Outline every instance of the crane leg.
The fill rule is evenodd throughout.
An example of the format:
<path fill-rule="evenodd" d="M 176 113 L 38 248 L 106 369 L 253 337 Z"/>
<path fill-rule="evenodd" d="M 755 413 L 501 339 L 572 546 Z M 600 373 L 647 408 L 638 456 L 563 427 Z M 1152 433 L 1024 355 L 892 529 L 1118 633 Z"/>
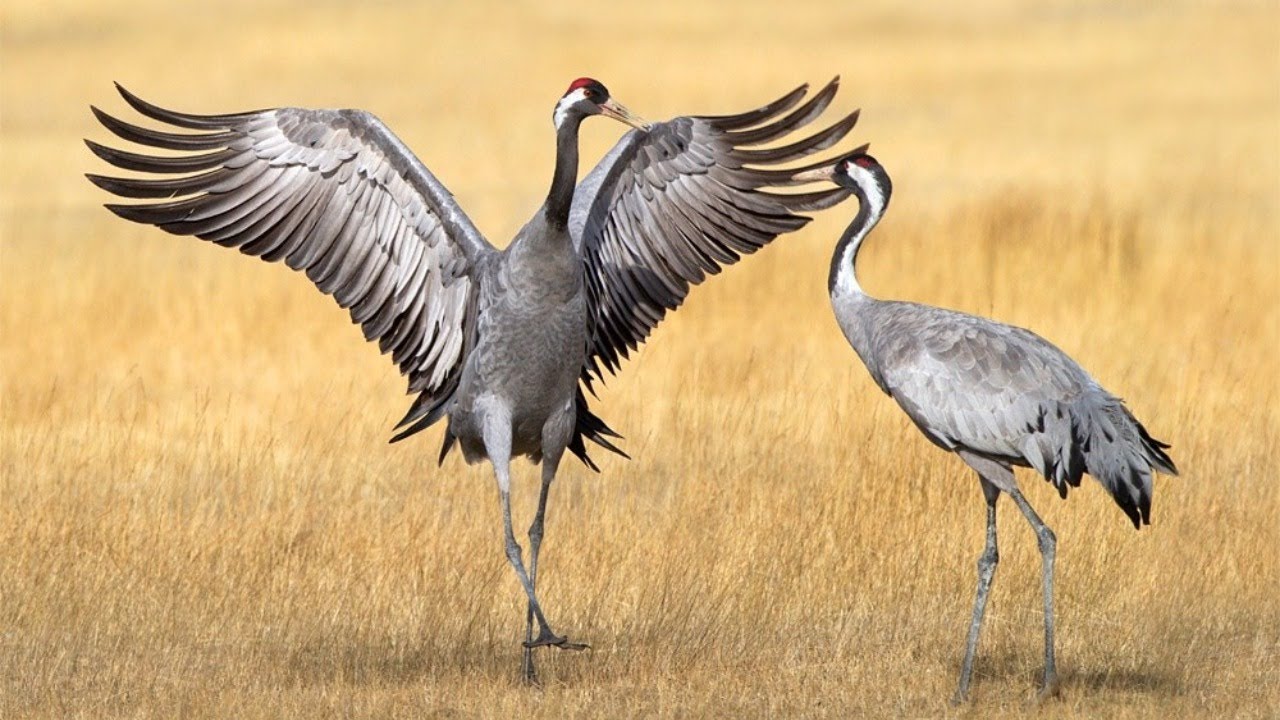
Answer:
<path fill-rule="evenodd" d="M 1055 666 L 1054 643 L 1053 582 L 1056 549 L 1056 537 L 1052 531 L 1040 518 L 1019 491 L 1015 489 L 1010 492 L 1011 497 L 1033 528 L 1037 536 L 1039 549 L 1042 555 L 1042 566 L 1045 622 L 1045 665 L 1043 685 L 1037 697 L 1039 702 L 1059 694 L 1059 682 Z"/>
<path fill-rule="evenodd" d="M 552 631 L 539 604 L 530 578 L 524 567 L 522 550 L 514 536 L 510 502 L 510 475 L 511 441 L 509 416 L 504 417 L 501 412 L 494 412 L 492 416 L 485 419 L 484 440 L 486 451 L 494 469 L 500 496 L 504 529 L 505 553 L 517 576 L 527 596 L 530 609 L 539 627 L 539 634 L 533 641 L 524 643 L 525 648 L 547 645 L 554 645 L 571 649 L 580 649 L 584 647 L 568 642 L 567 638 L 555 635 Z"/>
<path fill-rule="evenodd" d="M 545 515 L 550 488 L 559 464 L 561 452 L 553 455 L 544 455 L 542 469 L 542 482 L 536 514 L 528 532 L 530 544 L 530 555 L 529 574 L 531 583 L 536 593 L 539 553 L 543 536 Z M 528 606 L 526 621 L 526 634 L 523 667 L 523 675 L 526 681 L 534 684 L 538 683 L 532 655 L 533 647 L 534 606 L 531 601 Z M 567 643 L 560 646 L 566 649 L 584 649 L 586 645 Z"/>
<path fill-rule="evenodd" d="M 979 475 L 981 485 L 987 505 L 987 518 L 985 547 L 977 562 L 978 583 L 958 687 L 951 703 L 957 705 L 967 701 L 974 659 L 991 585 L 999 560 L 996 525 L 996 505 L 1000 490 Z"/>

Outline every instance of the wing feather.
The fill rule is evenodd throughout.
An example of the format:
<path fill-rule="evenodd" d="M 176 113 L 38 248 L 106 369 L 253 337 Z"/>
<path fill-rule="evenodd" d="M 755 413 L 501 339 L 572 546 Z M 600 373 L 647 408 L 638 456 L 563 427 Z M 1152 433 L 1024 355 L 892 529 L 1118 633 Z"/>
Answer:
<path fill-rule="evenodd" d="M 121 150 L 86 140 L 91 152 L 117 168 L 148 174 L 140 179 L 88 175 L 96 186 L 121 197 L 155 202 L 106 206 L 125 219 L 157 226 L 173 234 L 192 235 L 304 272 L 318 288 L 348 310 L 368 341 L 376 341 L 407 377 L 410 392 L 422 393 L 402 424 L 412 423 L 437 410 L 457 385 L 469 336 L 476 331 L 472 271 L 494 253 L 445 188 L 379 120 L 364 111 L 285 108 L 219 115 L 195 115 L 168 110 L 149 103 L 117 86 L 125 101 L 141 115 L 186 132 L 147 128 L 115 118 L 95 107 L 91 110 L 104 127 L 125 141 L 180 154 L 163 156 Z"/>
<path fill-rule="evenodd" d="M 612 372 L 688 294 L 691 287 L 771 242 L 777 235 L 801 228 L 810 218 L 795 213 L 827 208 L 848 196 L 842 188 L 802 194 L 786 194 L 767 191 L 792 185 L 796 170 L 777 167 L 827 149 L 845 137 L 857 121 L 856 112 L 822 130 L 777 147 L 752 147 L 789 137 L 818 118 L 830 106 L 839 85 L 835 79 L 802 104 L 808 88 L 804 86 L 756 110 L 737 115 L 682 117 L 625 136 L 581 183 L 574 197 L 569 226 L 586 264 L 589 311 L 594 330 L 588 363 L 582 378 L 587 388 L 607 371 Z"/>
<path fill-rule="evenodd" d="M 901 404 L 918 427 L 936 443 L 949 450 L 963 449 L 1012 462 L 1029 464 L 1054 482 L 1064 494 L 1067 484 L 1080 484 L 1075 460 L 1059 456 L 1075 447 L 1068 418 L 1073 405 L 1096 389 L 1096 383 L 1063 352 L 1030 331 L 962 313 L 909 303 L 882 303 L 880 311 L 894 316 L 884 322 L 896 330 L 878 337 L 883 388 Z"/>

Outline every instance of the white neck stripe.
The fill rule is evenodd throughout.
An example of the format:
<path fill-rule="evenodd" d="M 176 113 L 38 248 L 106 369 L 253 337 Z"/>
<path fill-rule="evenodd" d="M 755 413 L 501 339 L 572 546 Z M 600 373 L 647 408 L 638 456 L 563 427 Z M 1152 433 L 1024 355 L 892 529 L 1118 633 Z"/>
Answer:
<path fill-rule="evenodd" d="M 856 278 L 854 260 L 864 239 L 875 226 L 884 210 L 885 199 L 881 186 L 872 172 L 854 163 L 849 163 L 847 173 L 863 192 L 866 215 L 865 224 L 856 237 L 846 244 L 839 260 L 839 268 L 835 286 L 835 293 L 842 295 L 865 295 Z"/>
<path fill-rule="evenodd" d="M 852 162 L 848 167 L 848 174 L 862 189 L 867 201 L 869 215 L 877 217 L 884 211 L 884 195 L 875 175 L 869 170 Z"/>
<path fill-rule="evenodd" d="M 569 113 L 573 106 L 582 101 L 586 101 L 586 88 L 583 87 L 566 94 L 556 105 L 553 115 L 554 126 L 559 129 L 568 117 Z"/>

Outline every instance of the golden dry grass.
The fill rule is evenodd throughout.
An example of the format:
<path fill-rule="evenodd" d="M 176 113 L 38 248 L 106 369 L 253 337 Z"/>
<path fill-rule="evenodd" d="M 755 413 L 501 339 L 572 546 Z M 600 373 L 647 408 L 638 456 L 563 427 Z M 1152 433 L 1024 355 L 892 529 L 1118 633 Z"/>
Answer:
<path fill-rule="evenodd" d="M 1065 502 L 1028 474 L 1023 485 L 1060 538 L 1058 598 L 1063 698 L 1036 712 L 1043 717 L 1273 717 L 1280 714 L 1280 409 L 1276 355 L 1280 348 L 1280 15 L 1275 4 L 977 2 L 952 10 L 881 3 L 652 3 L 630 11 L 583 3 L 420 7 L 412 4 L 102 3 L 11 0 L 0 22 L 0 234 L 0 717 L 791 717 L 1023 716 L 1041 668 L 1038 559 L 1033 538 L 1012 507 L 1002 507 L 1002 560 L 980 652 L 972 707 L 949 709 L 984 521 L 978 486 L 958 461 L 932 448 L 868 379 L 831 321 L 823 287 L 830 247 L 854 210 L 844 205 L 702 288 L 604 392 L 599 411 L 626 435 L 632 463 L 605 457 L 600 477 L 566 461 L 550 512 L 542 595 L 555 625 L 594 644 L 589 654 L 543 653 L 544 690 L 516 683 L 521 596 L 500 552 L 497 508 L 488 469 L 433 463 L 439 431 L 397 447 L 384 442 L 406 402 L 396 373 L 303 278 L 225 251 L 115 220 L 80 173 L 100 169 L 78 138 L 101 137 L 85 105 L 121 109 L 111 79 L 170 106 L 213 111 L 282 104 L 369 107 L 389 122 L 454 190 L 479 225 L 503 242 L 537 205 L 550 173 L 550 104 L 572 76 L 596 74 L 629 106 L 652 117 L 745 109 L 802 81 L 844 76 L 840 108 L 864 107 L 857 138 L 870 140 L 897 182 L 893 209 L 863 255 L 863 282 L 873 293 L 960 308 L 1033 327 L 1075 356 L 1173 447 L 1184 476 L 1158 480 L 1153 525 L 1138 534 L 1092 481 Z M 602 121 L 586 124 L 584 158 L 599 156 L 620 130 Z"/>

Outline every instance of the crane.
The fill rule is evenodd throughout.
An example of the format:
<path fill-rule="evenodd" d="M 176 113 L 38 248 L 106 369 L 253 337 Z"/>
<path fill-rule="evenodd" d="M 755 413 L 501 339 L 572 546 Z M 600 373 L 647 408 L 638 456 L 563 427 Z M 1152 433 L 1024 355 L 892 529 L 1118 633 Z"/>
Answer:
<path fill-rule="evenodd" d="M 859 212 L 838 241 L 830 266 L 828 287 L 835 316 L 843 333 L 880 388 L 893 398 L 931 442 L 955 454 L 976 472 L 987 505 L 986 545 L 977 563 L 978 585 L 954 703 L 968 699 L 973 662 L 991 583 L 997 566 L 996 503 L 1001 493 L 1007 493 L 1034 530 L 1042 558 L 1045 648 L 1044 675 L 1039 700 L 1059 692 L 1054 653 L 1053 583 L 1056 537 L 1020 492 L 1011 467 L 1031 467 L 1053 484 L 1063 499 L 1087 472 L 1102 484 L 1136 528 L 1149 523 L 1153 473 L 1178 474 L 1165 443 L 1155 440 L 1118 397 L 1105 390 L 1063 351 L 1028 330 L 937 307 L 871 298 L 860 288 L 856 276 L 856 259 L 865 239 L 883 215 L 893 191 L 888 173 L 862 146 L 830 167 L 797 172 L 795 179 L 810 182 L 828 180 L 850 190 L 859 199 Z"/>
<path fill-rule="evenodd" d="M 789 138 L 824 112 L 837 91 L 838 78 L 807 99 L 807 85 L 753 111 L 725 116 L 686 116 L 650 125 L 613 100 L 603 84 L 588 77 L 573 81 L 553 109 L 557 156 L 546 202 L 501 252 L 484 238 L 444 186 L 388 127 L 367 111 L 283 108 L 217 115 L 186 114 L 154 106 L 116 84 L 128 106 L 166 128 L 136 126 L 91 107 L 99 122 L 121 139 L 166 152 L 138 154 L 85 140 L 94 154 L 115 167 L 146 174 L 138 179 L 88 175 L 89 181 L 116 195 L 148 202 L 106 205 L 117 216 L 181 235 L 191 235 L 302 271 L 320 291 L 332 296 L 398 366 L 416 397 L 392 441 L 404 439 L 447 418 L 439 462 L 457 445 L 468 463 L 489 460 L 499 489 L 505 553 L 528 600 L 522 677 L 537 682 L 531 651 L 535 647 L 585 648 L 553 632 L 536 597 L 537 570 L 549 490 L 566 448 L 596 471 L 584 440 L 626 456 L 610 439 L 620 437 L 589 408 L 584 390 L 612 373 L 697 283 L 811 219 L 798 213 L 828 208 L 849 195 L 843 188 L 791 194 L 770 191 L 797 184 L 778 166 L 826 149 L 842 140 L 857 120 L 856 112 L 813 134 Z M 511 459 L 520 455 L 541 463 L 541 490 L 529 536 L 529 567 L 513 532 L 509 495 Z M 577 187 L 579 126 L 594 114 L 609 117 L 634 127 Z"/>

